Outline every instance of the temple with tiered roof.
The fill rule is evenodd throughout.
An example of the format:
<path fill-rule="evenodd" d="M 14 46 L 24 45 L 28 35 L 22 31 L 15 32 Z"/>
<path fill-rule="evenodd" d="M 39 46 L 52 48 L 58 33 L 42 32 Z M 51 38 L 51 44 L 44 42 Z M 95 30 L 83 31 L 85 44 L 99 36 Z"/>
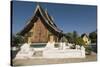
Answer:
<path fill-rule="evenodd" d="M 26 42 L 31 43 L 29 42 L 34 43 L 47 43 L 51 35 L 52 36 L 54 37 L 54 41 L 56 42 L 60 41 L 61 38 L 63 34 L 62 33 L 62 32 L 57 26 L 54 22 L 52 17 L 51 17 L 47 11 L 48 10 L 43 10 L 43 9 L 38 3 L 34 12 L 34 16 L 32 16 L 30 20 L 26 23 L 25 27 L 19 32 L 19 35 L 23 36 Z"/>

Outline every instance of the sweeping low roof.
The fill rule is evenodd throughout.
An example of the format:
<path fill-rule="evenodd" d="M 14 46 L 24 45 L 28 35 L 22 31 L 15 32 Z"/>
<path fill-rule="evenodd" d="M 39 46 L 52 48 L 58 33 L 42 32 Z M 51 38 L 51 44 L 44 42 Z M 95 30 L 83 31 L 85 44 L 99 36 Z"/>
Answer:
<path fill-rule="evenodd" d="M 56 32 L 60 33 L 63 32 L 59 29 L 58 28 L 54 22 L 52 18 L 48 13 L 47 10 L 45 12 L 39 4 L 38 4 L 34 12 L 34 16 L 32 17 L 31 17 L 30 21 L 28 21 L 24 28 L 18 33 L 22 35 L 30 29 L 29 26 L 33 26 L 32 25 L 33 22 L 31 22 L 35 17 L 37 12 L 38 10 L 45 21 L 45 23 L 49 25 L 50 27 L 56 31 Z"/>

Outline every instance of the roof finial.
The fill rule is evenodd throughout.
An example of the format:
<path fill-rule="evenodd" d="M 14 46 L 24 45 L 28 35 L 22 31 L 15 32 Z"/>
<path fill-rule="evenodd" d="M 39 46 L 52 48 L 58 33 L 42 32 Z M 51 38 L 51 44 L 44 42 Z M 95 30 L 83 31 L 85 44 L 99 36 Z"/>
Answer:
<path fill-rule="evenodd" d="M 40 7 L 40 3 L 38 1 L 37 3 L 37 7 Z"/>

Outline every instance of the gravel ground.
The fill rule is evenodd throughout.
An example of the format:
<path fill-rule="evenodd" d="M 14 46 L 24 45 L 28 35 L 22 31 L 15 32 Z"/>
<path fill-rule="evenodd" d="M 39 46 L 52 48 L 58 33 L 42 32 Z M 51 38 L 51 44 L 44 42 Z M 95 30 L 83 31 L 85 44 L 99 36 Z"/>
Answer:
<path fill-rule="evenodd" d="M 55 58 L 51 59 L 43 58 L 38 58 L 28 59 L 30 58 L 25 59 L 21 59 L 13 60 L 14 67 L 15 66 L 19 66 L 32 65 L 37 65 L 50 64 L 57 64 L 68 63 L 72 63 L 85 62 L 90 62 L 97 61 L 97 55 L 95 54 L 91 54 L 93 55 L 87 55 L 86 58 Z"/>

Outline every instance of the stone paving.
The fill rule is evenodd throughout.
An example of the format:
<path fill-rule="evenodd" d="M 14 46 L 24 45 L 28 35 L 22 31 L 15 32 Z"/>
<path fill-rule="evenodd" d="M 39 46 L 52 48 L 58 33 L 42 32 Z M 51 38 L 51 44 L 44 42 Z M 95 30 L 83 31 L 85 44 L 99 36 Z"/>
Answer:
<path fill-rule="evenodd" d="M 73 63 L 86 62 L 90 62 L 97 61 L 97 55 L 94 53 L 91 54 L 93 55 L 87 55 L 86 58 L 55 58 L 51 59 L 53 58 L 49 59 L 40 57 L 34 58 L 29 59 L 31 58 L 24 59 L 20 59 L 14 60 L 13 61 L 14 66 L 18 66 L 29 65 L 37 65 L 50 64 L 56 64 L 69 63 Z"/>

